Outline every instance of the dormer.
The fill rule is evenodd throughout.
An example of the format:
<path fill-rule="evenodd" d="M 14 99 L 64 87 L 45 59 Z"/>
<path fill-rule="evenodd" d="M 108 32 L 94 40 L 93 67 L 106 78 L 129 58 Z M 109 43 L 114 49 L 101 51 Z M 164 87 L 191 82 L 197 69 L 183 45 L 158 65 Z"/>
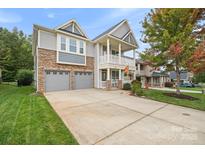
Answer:
<path fill-rule="evenodd" d="M 55 30 L 56 30 L 68 33 L 82 37 L 88 39 L 87 35 L 85 33 L 80 26 L 75 20 L 69 20 L 69 21 L 55 28 Z"/>
<path fill-rule="evenodd" d="M 69 21 L 55 28 L 55 29 L 57 33 L 57 63 L 67 64 L 74 65 L 86 65 L 86 41 L 90 41 L 89 40 L 87 36 L 78 23 L 74 20 L 69 20 Z"/>

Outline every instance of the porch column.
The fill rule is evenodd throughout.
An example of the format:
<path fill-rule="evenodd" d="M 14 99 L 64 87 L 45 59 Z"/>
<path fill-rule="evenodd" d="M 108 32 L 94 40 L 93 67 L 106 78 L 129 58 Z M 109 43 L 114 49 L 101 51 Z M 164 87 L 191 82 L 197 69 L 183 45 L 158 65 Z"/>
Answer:
<path fill-rule="evenodd" d="M 110 68 L 107 68 L 107 80 L 110 80 Z"/>
<path fill-rule="evenodd" d="M 109 63 L 110 59 L 109 61 L 110 55 L 110 41 L 108 37 L 107 39 L 107 63 Z"/>
<path fill-rule="evenodd" d="M 140 76 L 140 63 L 138 63 L 137 66 L 138 73 Z"/>
<path fill-rule="evenodd" d="M 136 61 L 135 58 L 136 60 L 135 56 L 135 52 L 136 52 L 134 48 L 133 51 L 133 64 L 135 67 L 134 76 L 134 80 L 136 80 Z"/>
<path fill-rule="evenodd" d="M 109 90 L 111 89 L 111 85 L 110 74 L 110 68 L 107 68 L 107 78 L 106 85 L 106 89 Z"/>
<path fill-rule="evenodd" d="M 97 60 L 96 73 L 96 87 L 99 88 L 100 88 L 100 76 L 99 67 L 100 59 L 99 61 L 100 53 L 100 46 L 98 42 L 97 45 L 97 55 L 96 62 Z"/>
<path fill-rule="evenodd" d="M 119 43 L 119 64 L 121 64 L 121 43 Z"/>
<path fill-rule="evenodd" d="M 151 77 L 151 87 L 155 86 L 154 85 L 153 77 Z"/>
<path fill-rule="evenodd" d="M 120 70 L 119 68 L 119 80 L 122 80 L 121 68 Z"/>
<path fill-rule="evenodd" d="M 119 69 L 119 77 L 118 84 L 118 88 L 121 89 L 123 88 L 122 80 L 122 76 L 121 69 Z"/>
<path fill-rule="evenodd" d="M 136 64 L 136 60 L 135 62 L 136 57 L 135 56 L 135 52 L 136 52 L 134 48 L 133 50 L 133 55 L 134 63 L 134 67 Z"/>
<path fill-rule="evenodd" d="M 160 77 L 160 86 L 162 89 L 163 85 L 163 77 Z"/>

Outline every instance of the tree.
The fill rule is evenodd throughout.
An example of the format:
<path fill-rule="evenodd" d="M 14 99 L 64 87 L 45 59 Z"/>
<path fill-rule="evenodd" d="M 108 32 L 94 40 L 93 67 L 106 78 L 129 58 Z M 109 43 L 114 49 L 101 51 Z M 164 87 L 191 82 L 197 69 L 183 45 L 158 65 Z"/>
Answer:
<path fill-rule="evenodd" d="M 1 28 L 0 26 L 0 66 L 2 70 L 2 79 L 5 81 L 14 81 L 16 76 L 17 70 L 20 69 L 33 69 L 33 62 L 32 49 L 32 45 L 30 41 L 31 40 L 31 36 L 27 36 L 22 32 L 24 31 L 20 31 L 16 28 L 13 29 L 13 31 L 10 31 L 5 28 Z"/>
<path fill-rule="evenodd" d="M 203 72 L 199 72 L 201 73 L 194 74 L 193 82 L 196 83 L 205 83 L 205 71 Z"/>
<path fill-rule="evenodd" d="M 196 74 L 200 73 L 201 72 L 205 72 L 205 41 L 204 41 L 200 43 L 190 58 L 188 62 L 188 64 L 189 70 L 190 70 Z"/>
<path fill-rule="evenodd" d="M 204 18 L 205 14 L 205 9 L 154 9 L 146 16 L 142 24 L 144 29 L 143 32 L 142 41 L 145 43 L 149 43 L 150 48 L 140 55 L 144 59 L 151 61 L 154 65 L 163 67 L 167 70 L 175 70 L 177 77 L 177 83 L 176 90 L 179 95 L 180 93 L 179 86 L 180 78 L 180 74 L 181 70 L 187 69 L 187 61 L 192 54 L 194 50 L 197 43 L 196 39 L 202 31 L 202 27 L 201 23 L 200 21 Z M 201 30 L 199 31 L 200 27 Z"/>

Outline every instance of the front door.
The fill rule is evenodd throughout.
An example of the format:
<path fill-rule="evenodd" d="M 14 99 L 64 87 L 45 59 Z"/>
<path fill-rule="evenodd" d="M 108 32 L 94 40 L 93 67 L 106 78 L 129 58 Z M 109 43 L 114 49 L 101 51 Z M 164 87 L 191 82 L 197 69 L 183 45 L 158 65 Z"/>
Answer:
<path fill-rule="evenodd" d="M 111 80 L 112 84 L 112 87 L 118 87 L 119 74 L 119 70 L 112 70 L 111 72 L 111 76 L 112 82 Z"/>

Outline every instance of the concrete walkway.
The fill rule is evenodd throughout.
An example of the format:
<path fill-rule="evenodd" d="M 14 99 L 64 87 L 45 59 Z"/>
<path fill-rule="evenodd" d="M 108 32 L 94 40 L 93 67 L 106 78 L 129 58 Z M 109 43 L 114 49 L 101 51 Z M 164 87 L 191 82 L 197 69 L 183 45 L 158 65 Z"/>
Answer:
<path fill-rule="evenodd" d="M 61 118 L 73 134 L 80 144 L 205 144 L 205 112 L 159 102 L 128 95 L 128 92 L 119 90 L 115 91 L 106 91 L 94 89 L 88 89 L 84 90 L 80 90 L 59 92 L 51 92 L 45 94 L 51 105 Z"/>
<path fill-rule="evenodd" d="M 174 91 L 175 93 L 176 89 L 166 88 L 159 88 L 153 87 L 149 87 L 149 89 L 159 90 L 166 91 Z M 190 93 L 198 93 L 202 94 L 202 92 L 201 91 L 187 90 L 180 90 L 181 92 Z"/>

